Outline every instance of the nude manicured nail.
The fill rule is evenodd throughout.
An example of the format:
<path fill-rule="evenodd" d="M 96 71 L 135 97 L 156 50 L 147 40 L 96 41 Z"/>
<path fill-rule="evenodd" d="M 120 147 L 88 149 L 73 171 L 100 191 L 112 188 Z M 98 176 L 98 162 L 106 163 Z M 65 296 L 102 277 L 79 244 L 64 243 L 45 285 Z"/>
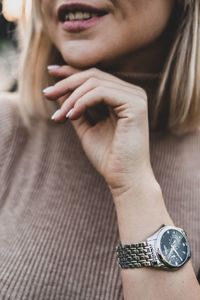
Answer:
<path fill-rule="evenodd" d="M 50 86 L 50 87 L 45 88 L 43 91 L 44 94 L 48 93 L 54 90 L 54 86 Z"/>
<path fill-rule="evenodd" d="M 72 109 L 67 113 L 66 118 L 69 118 L 69 120 L 72 115 L 74 110 L 75 109 Z"/>
<path fill-rule="evenodd" d="M 51 119 L 54 120 L 58 117 L 61 111 L 61 109 L 57 110 L 52 116 Z"/>
<path fill-rule="evenodd" d="M 57 69 L 61 66 L 57 65 L 50 65 L 48 66 L 47 67 L 47 68 L 49 71 Z"/>

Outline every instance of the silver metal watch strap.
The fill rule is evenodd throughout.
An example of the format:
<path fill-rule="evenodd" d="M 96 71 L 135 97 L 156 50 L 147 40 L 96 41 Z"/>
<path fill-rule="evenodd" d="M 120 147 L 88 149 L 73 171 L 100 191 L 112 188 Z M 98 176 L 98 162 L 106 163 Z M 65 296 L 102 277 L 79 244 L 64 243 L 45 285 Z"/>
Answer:
<path fill-rule="evenodd" d="M 143 242 L 135 244 L 127 245 L 122 246 L 121 242 L 116 248 L 119 266 L 124 269 L 129 268 L 135 268 L 155 266 L 157 262 L 154 252 L 151 245 L 150 245 L 146 242 Z"/>

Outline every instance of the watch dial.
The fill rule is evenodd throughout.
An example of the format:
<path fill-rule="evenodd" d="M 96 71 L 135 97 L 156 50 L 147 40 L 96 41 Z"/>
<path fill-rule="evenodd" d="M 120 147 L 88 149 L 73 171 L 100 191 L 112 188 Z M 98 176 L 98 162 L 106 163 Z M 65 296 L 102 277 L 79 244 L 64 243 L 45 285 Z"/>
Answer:
<path fill-rule="evenodd" d="M 186 239 L 182 233 L 175 229 L 170 229 L 165 232 L 164 233 L 161 239 L 160 244 L 161 252 L 162 256 L 167 263 L 173 267 L 178 267 L 182 265 L 187 260 L 188 256 L 188 244 Z"/>

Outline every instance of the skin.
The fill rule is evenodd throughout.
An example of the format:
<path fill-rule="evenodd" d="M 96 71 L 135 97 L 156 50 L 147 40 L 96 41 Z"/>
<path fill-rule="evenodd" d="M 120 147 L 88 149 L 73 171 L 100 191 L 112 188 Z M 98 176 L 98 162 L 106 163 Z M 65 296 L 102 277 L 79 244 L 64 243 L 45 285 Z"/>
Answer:
<path fill-rule="evenodd" d="M 146 62 L 149 70 L 154 56 L 160 54 L 160 58 L 164 56 L 163 45 L 163 38 L 169 35 L 166 29 L 174 8 L 174 1 L 157 0 L 151 1 L 139 1 L 127 0 L 100 2 L 96 1 L 90 2 L 95 6 L 104 8 L 110 12 L 99 24 L 78 34 L 70 33 L 63 30 L 57 16 L 58 7 L 65 1 L 56 1 L 42 0 L 42 7 L 43 17 L 46 33 L 61 54 L 64 60 L 69 65 L 49 71 L 51 75 L 62 79 L 52 88 L 44 91 L 47 99 L 60 102 L 62 108 L 54 116 L 55 121 L 63 120 L 72 108 L 74 108 L 73 123 L 87 155 L 94 166 L 105 179 L 112 192 L 115 196 L 133 186 L 132 182 L 136 182 L 146 173 L 153 177 L 149 157 L 147 107 L 147 93 L 139 87 L 129 84 L 94 67 L 99 65 L 108 67 L 112 64 L 116 70 L 124 70 L 130 68 L 130 60 L 133 66 L 139 65 L 139 59 Z M 89 125 L 84 114 L 87 108 L 103 103 L 110 108 L 110 117 L 105 122 L 101 122 L 94 127 Z M 135 135 L 131 123 L 140 125 L 139 131 L 142 136 L 138 136 L 140 143 L 135 145 Z M 126 148 L 127 140 L 131 144 Z"/>
<path fill-rule="evenodd" d="M 63 57 L 65 65 L 48 69 L 50 75 L 57 78 L 58 82 L 53 86 L 44 90 L 44 94 L 47 100 L 60 102 L 61 108 L 52 116 L 55 122 L 64 120 L 67 116 L 74 127 L 84 150 L 90 161 L 96 169 L 104 178 L 112 194 L 116 210 L 121 243 L 136 243 L 144 240 L 163 224 L 174 225 L 167 211 L 159 184 L 156 180 L 150 163 L 149 142 L 148 106 L 148 96 L 143 88 L 126 82 L 106 72 L 103 68 L 111 67 L 119 71 L 140 71 L 151 72 L 160 69 L 163 65 L 167 47 L 163 40 L 164 36 L 171 37 L 168 28 L 168 23 L 174 7 L 174 1 L 158 0 L 120 0 L 103 2 L 98 0 L 88 2 L 94 5 L 102 4 L 110 11 L 109 15 L 98 25 L 79 34 L 70 34 L 62 30 L 56 18 L 56 8 L 65 1 L 42 0 L 42 9 L 46 33 Z M 134 295 L 135 299 L 153 299 L 199 299 L 200 293 L 198 284 L 190 261 L 185 267 L 175 273 L 144 268 L 136 270 L 122 270 L 122 276 L 124 296 L 124 300 L 132 300 Z M 87 110 L 102 103 L 108 107 L 109 115 L 106 119 L 91 125 L 86 116 Z"/>
<path fill-rule="evenodd" d="M 81 1 L 99 7 L 104 8 L 110 12 L 99 25 L 83 32 L 75 34 L 63 31 L 57 19 L 57 8 L 66 1 L 62 0 L 42 0 L 42 5 L 43 17 L 47 33 L 50 39 L 60 52 L 65 62 L 71 66 L 82 69 L 90 67 L 99 66 L 103 67 L 110 66 L 119 70 L 147 70 L 151 71 L 160 69 L 167 51 L 171 33 L 170 30 L 166 31 L 167 26 L 174 7 L 175 0 L 155 0 L 151 1 L 143 0 L 133 0 Z"/>

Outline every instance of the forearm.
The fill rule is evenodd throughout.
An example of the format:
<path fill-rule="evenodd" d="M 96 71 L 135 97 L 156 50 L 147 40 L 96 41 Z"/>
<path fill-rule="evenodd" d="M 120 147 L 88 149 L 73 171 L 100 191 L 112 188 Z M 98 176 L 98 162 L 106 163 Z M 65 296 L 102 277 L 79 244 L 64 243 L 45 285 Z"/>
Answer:
<path fill-rule="evenodd" d="M 121 244 L 127 244 L 136 243 L 143 241 L 156 231 L 162 224 L 171 225 L 175 225 L 171 219 L 168 213 L 164 203 L 160 187 L 152 182 L 152 183 L 144 188 L 139 187 L 122 195 L 121 198 L 115 199 L 118 222 Z M 177 271 L 168 271 L 149 268 L 126 269 L 121 271 L 124 295 L 125 300 L 141 299 L 156 300 L 174 299 L 178 300 L 191 299 L 195 300 L 200 298 L 200 288 L 195 276 L 190 260 L 184 267 Z"/>

